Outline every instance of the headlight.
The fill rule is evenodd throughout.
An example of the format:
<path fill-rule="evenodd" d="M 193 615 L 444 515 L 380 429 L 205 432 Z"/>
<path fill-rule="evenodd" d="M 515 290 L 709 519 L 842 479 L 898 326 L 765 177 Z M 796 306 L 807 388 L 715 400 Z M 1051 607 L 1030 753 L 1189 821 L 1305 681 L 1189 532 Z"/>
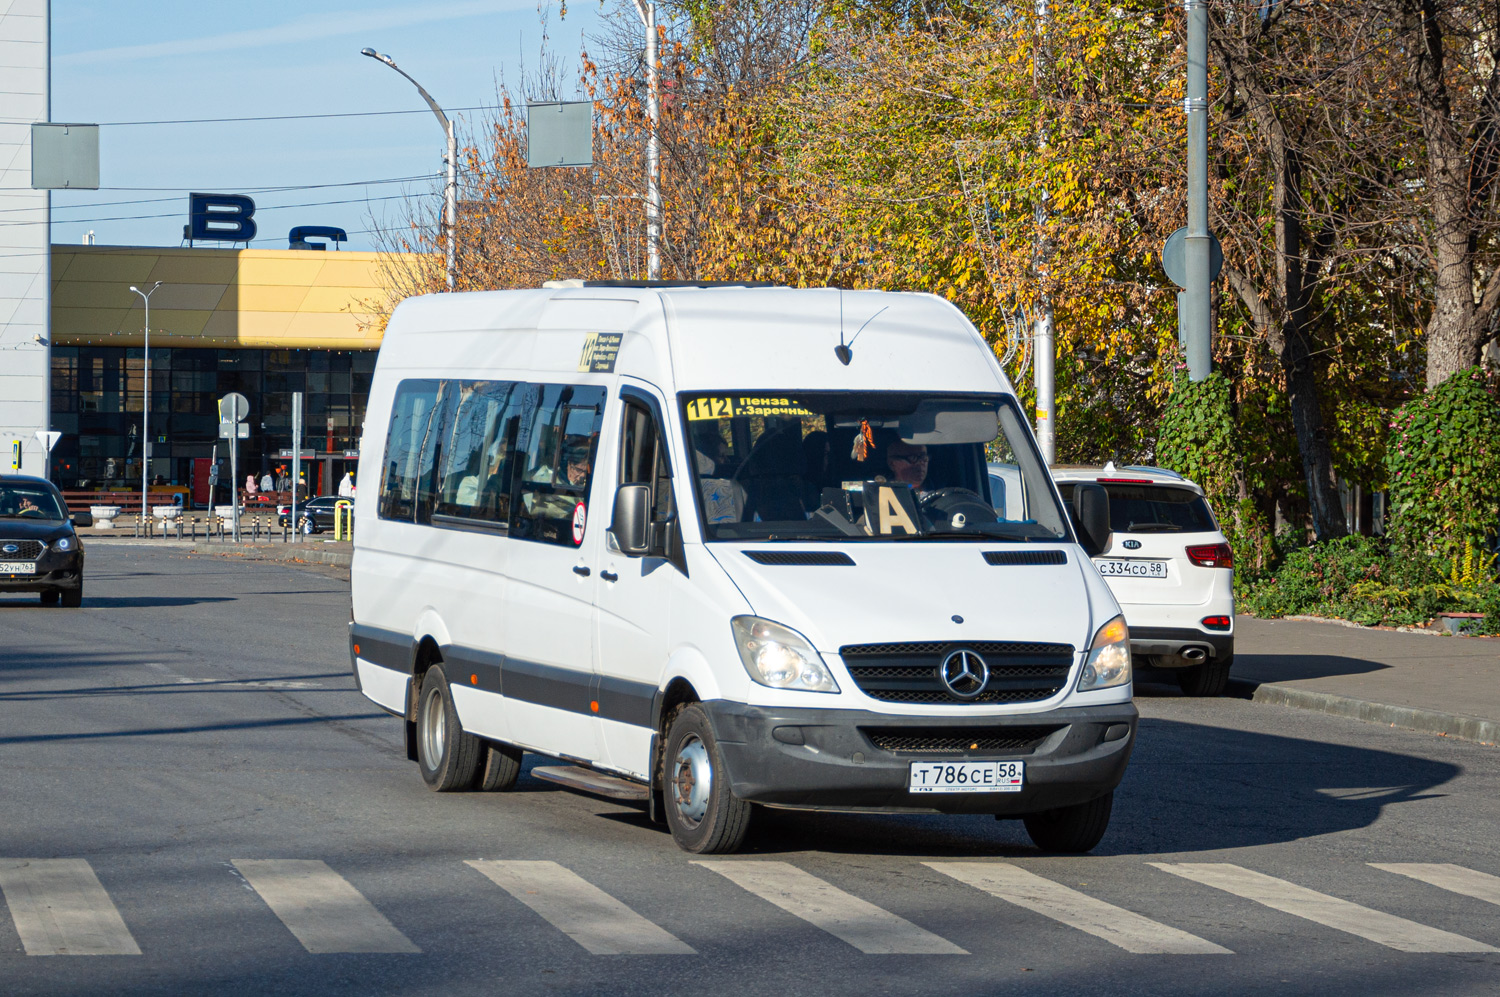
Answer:
<path fill-rule="evenodd" d="M 53 545 L 55 550 L 60 551 L 67 551 L 73 548 L 74 543 L 72 537 L 64 537 L 55 541 Z"/>
<path fill-rule="evenodd" d="M 778 623 L 751 616 L 740 616 L 732 619 L 731 623 L 739 653 L 746 671 L 755 682 L 772 688 L 837 693 L 839 689 L 819 654 L 802 635 Z"/>
<path fill-rule="evenodd" d="M 1128 628 L 1122 616 L 1117 616 L 1101 627 L 1094 637 L 1077 688 L 1080 692 L 1110 688 L 1127 684 L 1131 681 L 1132 675 Z"/>

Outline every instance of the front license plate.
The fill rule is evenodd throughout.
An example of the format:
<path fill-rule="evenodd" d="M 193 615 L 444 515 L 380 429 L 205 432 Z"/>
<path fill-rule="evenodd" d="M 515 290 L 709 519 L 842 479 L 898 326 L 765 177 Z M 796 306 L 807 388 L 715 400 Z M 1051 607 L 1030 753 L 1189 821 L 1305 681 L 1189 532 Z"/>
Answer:
<path fill-rule="evenodd" d="M 994 762 L 910 762 L 909 793 L 1010 792 L 1020 792 L 1024 783 L 1024 763 L 1017 761 Z"/>
<path fill-rule="evenodd" d="M 1157 561 L 1110 559 L 1097 559 L 1093 562 L 1101 575 L 1107 577 L 1122 577 L 1167 579 L 1167 561 Z"/>
<path fill-rule="evenodd" d="M 35 563 L 29 562 L 0 562 L 0 575 L 8 574 L 15 575 L 32 575 L 36 573 L 37 568 Z"/>

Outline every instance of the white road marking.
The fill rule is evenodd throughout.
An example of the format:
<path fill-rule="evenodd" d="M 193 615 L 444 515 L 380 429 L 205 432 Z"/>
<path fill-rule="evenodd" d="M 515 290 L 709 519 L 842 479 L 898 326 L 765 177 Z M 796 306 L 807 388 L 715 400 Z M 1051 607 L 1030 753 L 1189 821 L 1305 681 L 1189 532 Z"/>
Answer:
<path fill-rule="evenodd" d="M 1141 915 L 1094 898 L 1013 865 L 993 862 L 925 862 L 927 866 L 997 897 L 1102 939 L 1130 952 L 1140 954 L 1232 954 L 1231 950 L 1176 928 L 1156 922 Z"/>
<path fill-rule="evenodd" d="M 314 954 L 347 953 L 417 953 L 421 950 L 387 920 L 354 886 L 320 860 L 236 860 L 232 863 L 307 951 Z"/>
<path fill-rule="evenodd" d="M 1154 863 L 1147 863 L 1166 872 L 1248 899 L 1277 910 L 1405 952 L 1462 953 L 1493 952 L 1498 950 L 1486 944 L 1344 900 L 1229 863 Z"/>
<path fill-rule="evenodd" d="M 0 859 L 0 887 L 27 955 L 141 955 L 141 951 L 110 898 L 87 861 L 80 859 Z"/>
<path fill-rule="evenodd" d="M 693 862 L 722 875 L 746 890 L 835 936 L 867 954 L 915 954 L 968 955 L 966 951 L 951 942 L 881 908 L 846 892 L 788 863 L 779 861 L 698 861 Z"/>
<path fill-rule="evenodd" d="M 1448 891 L 1500 905 L 1500 877 L 1472 870 L 1453 864 L 1431 863 L 1369 863 L 1375 868 L 1416 879 Z"/>
<path fill-rule="evenodd" d="M 638 914 L 623 903 L 554 861 L 535 861 L 468 860 L 466 864 L 476 869 L 594 955 L 692 955 L 695 950 L 670 933 Z"/>

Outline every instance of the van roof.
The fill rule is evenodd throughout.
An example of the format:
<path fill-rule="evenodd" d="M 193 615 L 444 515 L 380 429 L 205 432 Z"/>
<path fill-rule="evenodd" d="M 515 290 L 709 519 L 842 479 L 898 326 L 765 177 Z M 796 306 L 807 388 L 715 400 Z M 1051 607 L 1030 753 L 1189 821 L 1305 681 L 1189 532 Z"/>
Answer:
<path fill-rule="evenodd" d="M 488 366 L 567 371 L 576 369 L 582 343 L 589 332 L 621 332 L 617 372 L 674 382 L 677 390 L 941 390 L 959 392 L 1011 391 L 989 346 L 957 308 L 936 295 L 900 292 L 712 284 L 617 281 L 577 282 L 531 290 L 435 294 L 406 299 L 395 309 L 382 346 L 382 363 L 414 371 L 449 369 L 457 356 L 467 368 Z M 512 348 L 492 333 L 508 330 L 537 332 L 534 342 Z M 853 350 L 847 366 L 834 353 L 841 341 Z M 440 349 L 433 349 L 432 334 L 452 338 Z"/>

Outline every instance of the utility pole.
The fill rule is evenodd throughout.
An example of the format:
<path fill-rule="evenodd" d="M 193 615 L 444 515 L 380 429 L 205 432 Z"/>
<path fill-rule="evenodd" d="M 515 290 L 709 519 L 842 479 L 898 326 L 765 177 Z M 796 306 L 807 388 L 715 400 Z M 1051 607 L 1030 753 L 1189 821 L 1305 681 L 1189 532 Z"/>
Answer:
<path fill-rule="evenodd" d="M 1034 365 L 1033 369 L 1036 398 L 1036 437 L 1044 459 L 1049 465 L 1055 463 L 1055 344 L 1052 305 L 1044 290 L 1039 298 L 1033 333 Z M 1042 190 L 1035 215 L 1037 231 L 1036 261 L 1039 278 L 1046 272 L 1046 250 L 1044 228 L 1047 216 L 1046 202 L 1048 193 Z M 1039 92 L 1043 83 L 1038 72 L 1041 56 L 1041 44 L 1045 39 L 1049 17 L 1048 0 L 1037 0 L 1036 10 L 1040 23 L 1038 51 L 1034 63 L 1034 82 Z M 1047 150 L 1047 137 L 1044 122 L 1039 128 L 1039 154 Z"/>
<path fill-rule="evenodd" d="M 659 149 L 658 144 L 659 98 L 658 45 L 655 0 L 633 0 L 643 23 L 646 34 L 645 56 L 647 81 L 647 112 L 648 126 L 646 152 L 647 188 L 646 206 L 647 226 L 647 280 L 661 279 L 661 262 L 662 210 L 659 186 Z"/>
<path fill-rule="evenodd" d="M 1187 81 L 1184 107 L 1187 117 L 1188 185 L 1188 219 L 1184 250 L 1185 290 L 1181 297 L 1182 322 L 1190 381 L 1203 381 L 1211 371 L 1210 324 L 1211 237 L 1208 224 L 1207 167 L 1207 41 L 1208 13 L 1205 0 L 1182 0 L 1187 22 Z"/>
<path fill-rule="evenodd" d="M 141 535 L 145 536 L 150 513 L 148 502 L 149 458 L 151 447 L 149 435 L 149 409 L 151 401 L 151 378 L 149 362 L 149 298 L 164 282 L 158 281 L 147 291 L 142 291 L 132 285 L 129 290 L 139 295 L 144 303 L 143 394 L 142 423 Z"/>

